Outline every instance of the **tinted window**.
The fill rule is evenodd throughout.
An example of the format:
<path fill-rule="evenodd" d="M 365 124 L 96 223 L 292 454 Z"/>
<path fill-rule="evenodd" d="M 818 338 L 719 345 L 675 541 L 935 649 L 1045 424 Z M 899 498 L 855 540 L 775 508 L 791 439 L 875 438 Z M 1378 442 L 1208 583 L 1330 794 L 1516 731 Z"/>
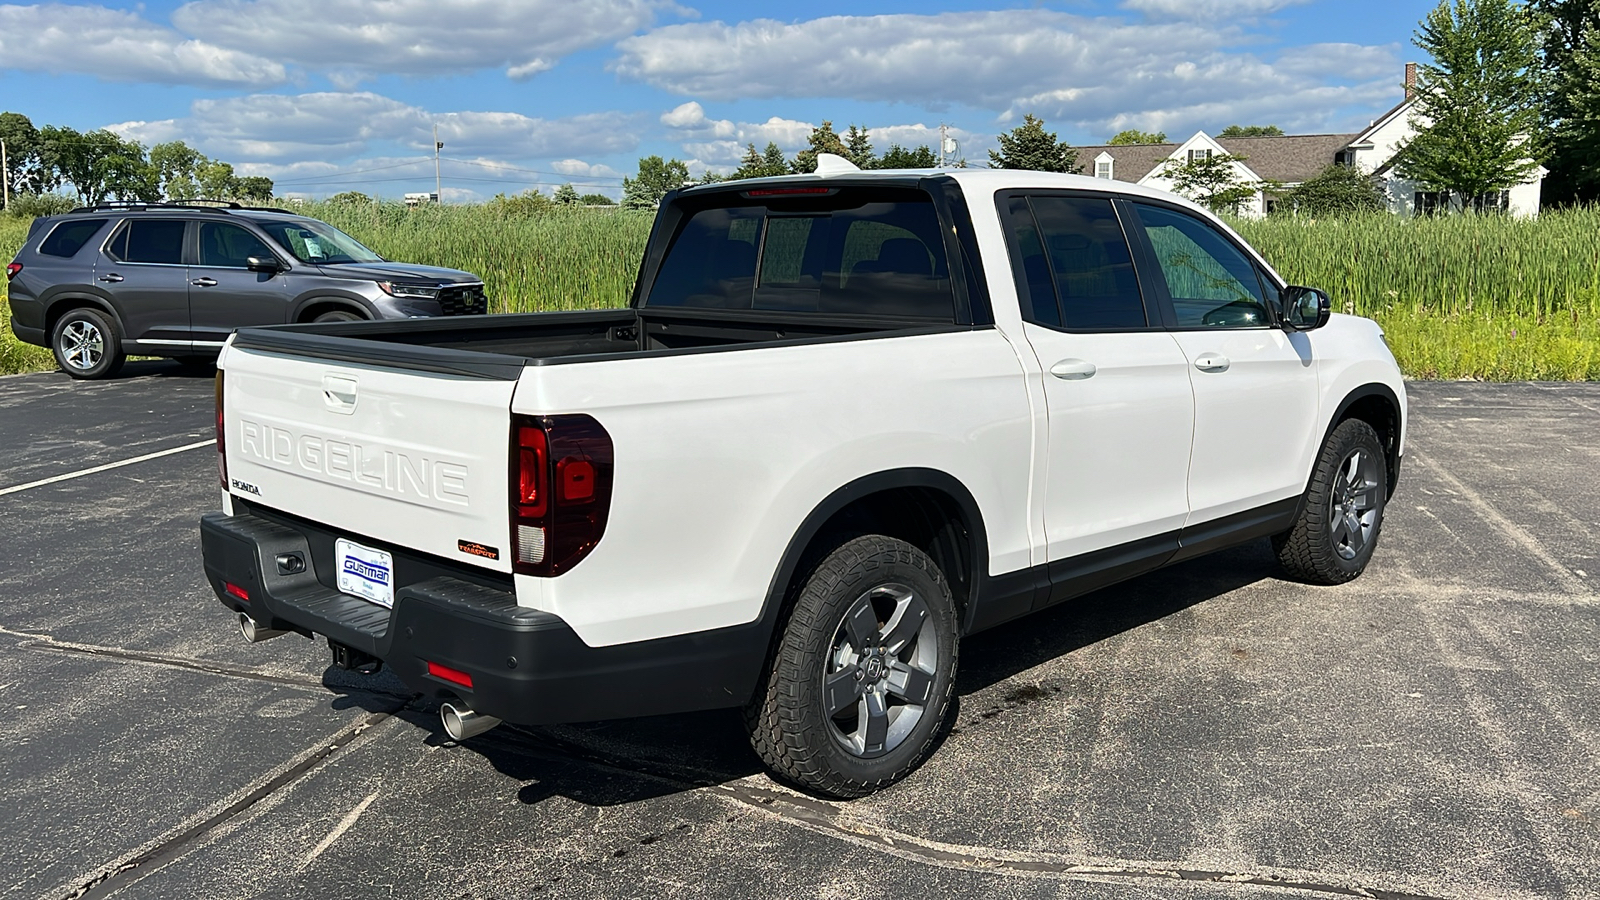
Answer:
<path fill-rule="evenodd" d="M 107 248 L 112 256 L 124 262 L 174 264 L 181 264 L 183 256 L 183 241 L 186 224 L 183 220 L 154 219 L 130 219 Z"/>
<path fill-rule="evenodd" d="M 1139 215 L 1156 255 L 1171 298 L 1179 327 L 1263 327 L 1270 323 L 1254 267 L 1243 253 L 1211 226 L 1189 215 L 1166 208 L 1137 204 Z"/>
<path fill-rule="evenodd" d="M 786 204 L 708 209 L 694 213 L 682 224 L 652 284 L 645 306 L 814 311 L 835 314 L 889 315 L 954 321 L 954 301 L 936 212 L 926 196 L 910 192 L 866 191 L 846 188 L 830 198 L 809 198 Z"/>
<path fill-rule="evenodd" d="M 341 231 L 326 223 L 308 219 L 259 221 L 255 223 L 300 261 L 322 265 L 381 262 L 380 256 Z"/>
<path fill-rule="evenodd" d="M 1144 328 L 1148 322 L 1126 239 L 1109 198 L 1033 197 L 1025 202 L 1029 209 L 1019 209 L 1013 200 L 1013 227 L 1017 229 L 1031 307 L 1037 315 L 1048 316 L 1051 298 L 1059 302 L 1058 322 L 1064 327 L 1074 329 Z M 1043 324 L 1055 324 L 1045 317 L 1039 318 Z"/>
<path fill-rule="evenodd" d="M 82 247 L 109 221 L 103 218 L 66 221 L 59 223 L 41 243 L 38 250 L 40 254 L 69 258 L 75 256 Z"/>
<path fill-rule="evenodd" d="M 200 224 L 199 243 L 199 265 L 210 266 L 246 268 L 250 257 L 261 257 L 270 258 L 274 255 L 264 242 L 252 233 L 240 226 L 224 223 L 205 222 Z"/>

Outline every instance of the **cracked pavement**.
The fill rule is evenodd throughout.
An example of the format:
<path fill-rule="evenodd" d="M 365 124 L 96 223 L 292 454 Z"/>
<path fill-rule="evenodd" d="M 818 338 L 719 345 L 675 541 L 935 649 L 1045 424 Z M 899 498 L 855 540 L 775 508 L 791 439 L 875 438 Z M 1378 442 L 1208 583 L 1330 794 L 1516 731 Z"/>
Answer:
<path fill-rule="evenodd" d="M 164 362 L 134 362 L 113 382 L 73 383 L 58 373 L 0 378 L 0 690 L 12 716 L 1 725 L 7 815 L 0 826 L 0 894 L 19 897 L 893 897 L 1237 898 L 1241 897 L 1580 898 L 1600 896 L 1600 412 L 1600 385 L 1413 383 L 1408 454 L 1377 556 L 1363 579 L 1332 589 L 1283 582 L 1264 540 L 1137 579 L 965 641 L 954 726 L 934 756 L 907 781 L 866 800 L 836 804 L 798 795 L 762 775 L 734 711 L 544 728 L 503 727 L 458 746 L 442 738 L 435 713 L 392 679 L 330 670 L 325 646 L 293 635 L 249 646 L 203 582 L 196 520 L 217 504 L 213 452 L 198 448 L 7 493 L 6 489 L 194 443 L 210 436 L 212 383 Z"/>

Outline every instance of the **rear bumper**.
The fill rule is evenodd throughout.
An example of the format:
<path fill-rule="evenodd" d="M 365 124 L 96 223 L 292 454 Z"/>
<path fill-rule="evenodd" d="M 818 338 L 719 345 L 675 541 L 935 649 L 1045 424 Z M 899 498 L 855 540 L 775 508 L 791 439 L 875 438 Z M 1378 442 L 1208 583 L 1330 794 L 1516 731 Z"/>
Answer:
<path fill-rule="evenodd" d="M 22 342 L 39 346 L 48 346 L 45 330 L 41 328 L 35 328 L 21 324 L 14 315 L 10 320 L 9 324 L 12 332 Z"/>
<path fill-rule="evenodd" d="M 758 628 L 725 629 L 608 647 L 589 647 L 559 616 L 516 605 L 514 592 L 449 574 L 396 553 L 396 600 L 392 611 L 338 591 L 319 580 L 318 571 L 331 571 L 331 531 L 284 517 L 246 513 L 239 515 L 207 514 L 200 522 L 206 576 L 222 605 L 250 616 L 263 627 L 319 634 L 382 660 L 409 688 L 430 697 L 459 698 L 480 713 L 523 724 L 553 724 L 738 706 L 748 700 L 765 657 L 766 641 Z M 429 661 L 471 675 L 471 688 L 428 675 Z M 306 561 L 306 572 L 279 575 L 277 557 L 296 552 Z M 249 595 L 247 600 L 230 593 L 224 584 L 233 584 Z"/>

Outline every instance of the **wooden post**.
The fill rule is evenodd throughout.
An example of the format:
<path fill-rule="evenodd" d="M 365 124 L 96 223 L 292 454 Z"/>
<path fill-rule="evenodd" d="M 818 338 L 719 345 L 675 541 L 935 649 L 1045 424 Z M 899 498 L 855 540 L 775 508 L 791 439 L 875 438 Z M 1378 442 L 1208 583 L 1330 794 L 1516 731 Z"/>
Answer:
<path fill-rule="evenodd" d="M 0 207 L 9 208 L 9 169 L 4 139 L 0 139 L 0 183 L 3 183 L 3 202 L 0 202 Z"/>

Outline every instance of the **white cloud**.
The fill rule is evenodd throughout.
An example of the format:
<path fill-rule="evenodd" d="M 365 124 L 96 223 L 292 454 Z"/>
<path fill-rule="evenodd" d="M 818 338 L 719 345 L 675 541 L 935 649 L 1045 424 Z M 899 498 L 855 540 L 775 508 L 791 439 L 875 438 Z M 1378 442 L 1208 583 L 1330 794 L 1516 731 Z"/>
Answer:
<path fill-rule="evenodd" d="M 461 111 L 437 113 L 371 92 L 319 92 L 294 95 L 264 94 L 194 101 L 188 118 L 153 121 L 133 121 L 110 126 L 117 133 L 148 143 L 182 139 L 208 154 L 235 162 L 289 162 L 338 159 L 365 152 L 375 143 L 391 143 L 432 156 L 432 126 L 436 125 L 447 156 L 460 157 L 482 155 L 502 159 L 529 159 L 628 151 L 637 147 L 636 121 L 625 113 L 603 112 L 557 119 L 543 119 L 510 112 Z"/>
<path fill-rule="evenodd" d="M 1366 117 L 1348 111 L 1357 107 L 1368 112 L 1394 94 L 1400 67 L 1393 47 L 1329 44 L 1280 49 L 1273 60 L 1258 54 L 1268 40 L 1237 25 L 1190 21 L 1138 21 L 1080 16 L 1042 8 L 926 15 L 836 16 L 791 23 L 760 19 L 732 25 L 719 22 L 672 25 L 622 40 L 613 69 L 623 77 L 711 101 L 761 97 L 833 98 L 902 103 L 935 110 L 951 103 L 998 111 L 1002 125 L 1033 111 L 1059 127 L 1063 120 L 1101 138 L 1132 121 L 1179 130 L 1213 127 L 1247 118 L 1268 120 L 1288 129 L 1323 129 Z M 742 133 L 723 134 L 697 103 L 685 103 L 662 118 L 668 126 L 699 130 L 704 143 L 748 142 Z M 1234 7 L 1265 9 L 1278 0 L 1224 0 Z"/>
<path fill-rule="evenodd" d="M 462 73 L 487 68 L 502 68 L 511 79 L 525 79 L 552 68 L 560 57 L 623 37 L 652 24 L 658 11 L 677 9 L 659 0 L 351 0 L 196 0 L 177 9 L 171 17 L 176 27 L 232 48 L 272 48 L 273 57 L 339 76 L 341 86 L 352 86 L 355 80 L 375 73 L 398 73 L 412 76 Z"/>
<path fill-rule="evenodd" d="M 551 163 L 551 168 L 556 172 L 570 177 L 589 178 L 620 179 L 623 175 L 612 167 L 602 164 L 591 164 L 578 159 L 569 158 L 555 161 Z"/>
<path fill-rule="evenodd" d="M 35 5 L 0 5 L 0 68 L 91 75 L 107 80 L 218 87 L 268 87 L 287 81 L 284 65 L 256 54 L 259 44 L 243 50 L 229 49 L 205 41 L 191 39 L 170 28 L 151 23 L 135 13 L 98 6 L 51 3 Z"/>
<path fill-rule="evenodd" d="M 789 154 L 805 148 L 816 123 L 772 117 L 765 122 L 751 123 L 709 118 L 699 102 L 689 101 L 661 115 L 658 120 L 670 129 L 686 151 L 696 157 L 696 162 L 713 169 L 735 163 L 743 156 L 749 144 L 754 144 L 761 151 L 770 141 Z M 925 144 L 937 150 L 940 128 L 919 123 L 881 126 L 865 125 L 875 151 L 881 153 L 894 143 L 910 149 Z M 951 127 L 950 134 L 966 149 L 969 143 L 975 146 L 984 139 L 974 133 Z M 842 134 L 849 125 L 835 122 L 833 127 Z"/>
<path fill-rule="evenodd" d="M 1123 0 L 1122 7 L 1155 16 L 1212 21 L 1251 18 L 1269 14 L 1292 5 L 1304 4 L 1311 0 Z"/>

